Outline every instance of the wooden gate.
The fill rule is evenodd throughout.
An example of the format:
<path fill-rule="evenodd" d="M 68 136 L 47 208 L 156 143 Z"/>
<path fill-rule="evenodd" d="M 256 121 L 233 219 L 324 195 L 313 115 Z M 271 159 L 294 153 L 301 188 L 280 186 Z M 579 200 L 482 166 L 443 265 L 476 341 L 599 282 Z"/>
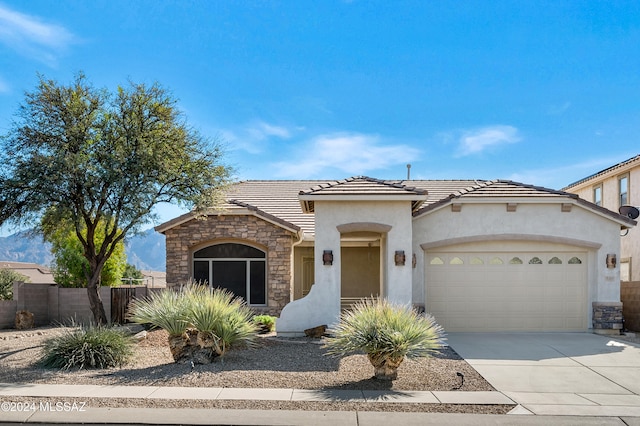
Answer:
<path fill-rule="evenodd" d="M 111 288 L 111 321 L 115 324 L 124 324 L 128 322 L 126 318 L 127 316 L 129 303 L 136 297 L 136 289 L 142 287 L 124 286 L 116 287 Z"/>

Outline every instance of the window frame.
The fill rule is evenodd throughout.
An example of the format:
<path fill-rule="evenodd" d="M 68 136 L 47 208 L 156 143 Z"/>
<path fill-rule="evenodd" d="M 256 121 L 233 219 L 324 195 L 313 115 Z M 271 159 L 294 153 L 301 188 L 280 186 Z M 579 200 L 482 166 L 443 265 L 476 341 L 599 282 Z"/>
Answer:
<path fill-rule="evenodd" d="M 597 205 L 602 207 L 603 193 L 603 185 L 601 184 L 597 184 L 599 185 L 594 186 L 592 190 L 592 195 L 593 203 Z"/>
<path fill-rule="evenodd" d="M 629 186 L 630 186 L 629 174 L 627 173 L 618 176 L 618 207 L 625 205 L 630 205 L 629 194 L 630 190 Z M 625 183 L 625 192 L 623 193 L 622 190 L 623 189 L 622 184 L 623 180 Z M 623 195 L 625 199 L 623 200 Z"/>
<path fill-rule="evenodd" d="M 191 258 L 192 278 L 195 272 L 195 266 L 196 262 L 207 262 L 208 266 L 208 284 L 209 288 L 213 288 L 214 279 L 213 275 L 214 271 L 213 262 L 245 262 L 245 289 L 246 297 L 242 297 L 249 306 L 264 307 L 268 306 L 268 279 L 267 256 L 267 251 L 254 245 L 238 242 L 221 241 L 221 242 L 202 246 L 192 252 Z M 195 253 L 210 247 L 224 244 L 234 244 L 249 247 L 258 250 L 264 254 L 264 257 L 259 258 L 253 257 L 195 257 Z M 262 263 L 264 280 L 262 292 L 264 295 L 264 303 L 252 303 L 251 298 L 252 282 L 251 269 L 253 263 Z"/>

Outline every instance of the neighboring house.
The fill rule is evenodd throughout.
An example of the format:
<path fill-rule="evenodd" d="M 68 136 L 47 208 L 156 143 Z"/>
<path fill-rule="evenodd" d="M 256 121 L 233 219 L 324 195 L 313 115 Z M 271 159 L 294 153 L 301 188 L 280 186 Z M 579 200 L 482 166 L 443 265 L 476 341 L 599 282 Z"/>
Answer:
<path fill-rule="evenodd" d="M 621 326 L 619 271 L 614 260 L 620 257 L 620 234 L 637 222 L 571 194 L 509 181 L 431 180 L 384 181 L 366 177 L 356 177 L 338 181 L 249 181 L 237 183 L 227 194 L 227 201 L 221 210 L 211 211 L 205 221 L 188 213 L 155 228 L 166 236 L 167 286 L 176 286 L 193 279 L 228 289 L 243 297 L 254 310 L 279 315 L 276 328 L 281 335 L 300 335 L 305 329 L 338 321 L 340 309 L 363 297 L 380 296 L 396 303 L 425 307 L 447 331 L 585 331 L 591 328 L 618 331 Z"/>
<path fill-rule="evenodd" d="M 10 261 L 0 261 L 0 269 L 9 269 L 28 277 L 31 283 L 46 284 L 55 284 L 53 275 L 50 269 L 46 267 L 33 263 L 18 262 Z"/>
<path fill-rule="evenodd" d="M 584 199 L 611 210 L 618 211 L 621 206 L 625 205 L 640 206 L 640 154 L 634 157 L 598 172 L 569 185 L 563 190 L 577 195 Z M 621 244 L 620 273 L 622 281 L 640 281 L 640 231 L 636 229 L 631 229 L 622 233 Z"/>

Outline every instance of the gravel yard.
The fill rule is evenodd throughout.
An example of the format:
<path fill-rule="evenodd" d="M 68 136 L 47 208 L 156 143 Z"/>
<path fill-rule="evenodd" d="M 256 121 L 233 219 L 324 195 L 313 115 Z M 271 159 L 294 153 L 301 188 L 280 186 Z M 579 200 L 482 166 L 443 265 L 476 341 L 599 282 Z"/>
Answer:
<path fill-rule="evenodd" d="M 158 330 L 149 332 L 146 339 L 136 344 L 134 359 L 124 367 L 101 370 L 74 370 L 65 372 L 41 368 L 38 364 L 42 345 L 45 340 L 61 332 L 61 328 L 51 327 L 24 331 L 12 330 L 0 330 L 0 383 L 99 384 L 205 387 L 328 389 L 396 390 L 401 391 L 419 390 L 442 391 L 489 391 L 494 390 L 483 378 L 451 349 L 447 347 L 430 359 L 406 360 L 399 368 L 397 380 L 391 382 L 373 379 L 373 368 L 364 354 L 340 358 L 326 356 L 320 339 L 301 338 L 287 339 L 266 335 L 260 337 L 258 347 L 254 349 L 235 349 L 210 364 L 192 366 L 190 362 L 174 364 L 168 347 L 166 331 Z M 476 412 L 501 413 L 508 412 L 511 406 L 474 406 L 433 404 L 361 403 L 321 403 L 282 401 L 252 401 L 249 407 L 261 409 L 357 410 Z M 163 400 L 153 401 L 133 399 L 101 399 L 88 401 L 89 406 L 142 406 L 185 407 L 185 401 Z M 247 408 L 247 401 L 195 401 L 189 403 L 189 407 L 210 408 Z M 464 385 L 457 374 L 464 374 Z"/>

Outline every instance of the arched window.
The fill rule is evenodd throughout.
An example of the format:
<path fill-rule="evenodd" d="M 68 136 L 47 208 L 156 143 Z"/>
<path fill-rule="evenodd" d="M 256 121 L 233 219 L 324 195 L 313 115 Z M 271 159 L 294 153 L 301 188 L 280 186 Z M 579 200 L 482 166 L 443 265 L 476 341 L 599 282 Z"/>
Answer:
<path fill-rule="evenodd" d="M 193 279 L 203 283 L 208 283 L 211 287 L 227 289 L 236 295 L 243 298 L 249 305 L 266 305 L 266 254 L 261 250 L 247 245 L 235 243 L 223 243 L 210 246 L 197 251 L 193 255 Z"/>

